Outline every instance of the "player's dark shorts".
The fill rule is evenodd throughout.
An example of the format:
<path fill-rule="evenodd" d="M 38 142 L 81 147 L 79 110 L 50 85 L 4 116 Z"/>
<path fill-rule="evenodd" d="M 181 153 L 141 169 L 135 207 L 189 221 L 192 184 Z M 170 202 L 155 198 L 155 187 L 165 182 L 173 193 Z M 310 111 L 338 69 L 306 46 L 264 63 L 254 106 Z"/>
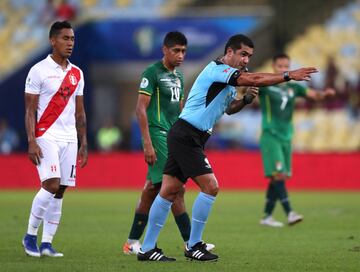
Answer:
<path fill-rule="evenodd" d="M 168 158 L 164 170 L 164 174 L 177 177 L 181 181 L 185 183 L 189 177 L 193 178 L 205 174 L 213 173 L 212 169 L 204 152 L 204 146 L 210 135 L 207 132 L 201 131 L 182 119 L 178 119 L 169 131 L 167 139 L 168 151 Z"/>

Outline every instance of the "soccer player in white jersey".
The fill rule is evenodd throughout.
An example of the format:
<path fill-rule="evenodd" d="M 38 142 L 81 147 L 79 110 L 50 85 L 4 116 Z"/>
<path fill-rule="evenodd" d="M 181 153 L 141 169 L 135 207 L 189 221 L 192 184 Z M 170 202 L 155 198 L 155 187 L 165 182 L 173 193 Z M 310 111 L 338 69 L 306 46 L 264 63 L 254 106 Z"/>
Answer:
<path fill-rule="evenodd" d="M 74 33 L 71 24 L 65 21 L 63 22 L 56 22 L 50 27 L 49 38 L 53 51 L 47 58 L 34 65 L 30 70 L 26 80 L 25 91 L 25 123 L 28 141 L 28 156 L 32 163 L 36 165 L 41 182 L 41 188 L 35 196 L 32 203 L 27 232 L 22 242 L 26 254 L 35 257 L 45 256 L 62 257 L 62 253 L 56 252 L 52 245 L 52 241 L 60 221 L 64 191 L 69 186 L 75 186 L 77 156 L 79 156 L 79 167 L 84 167 L 87 163 L 86 117 L 84 108 L 83 97 L 84 80 L 82 71 L 76 66 L 70 63 L 68 59 L 71 55 L 74 45 Z M 43 234 L 40 249 L 37 244 L 37 232 L 42 221 L 43 223 Z M 78 152 L 78 139 L 81 144 Z"/>

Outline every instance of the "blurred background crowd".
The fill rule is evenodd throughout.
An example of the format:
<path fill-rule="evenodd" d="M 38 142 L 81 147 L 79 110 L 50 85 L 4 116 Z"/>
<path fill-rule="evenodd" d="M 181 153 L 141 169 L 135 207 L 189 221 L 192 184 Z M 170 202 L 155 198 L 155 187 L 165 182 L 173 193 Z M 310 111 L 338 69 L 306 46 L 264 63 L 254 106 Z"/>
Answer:
<path fill-rule="evenodd" d="M 222 54 L 225 42 L 232 34 L 243 33 L 251 37 L 255 43 L 255 53 L 249 67 L 250 71 L 271 72 L 271 57 L 278 52 L 286 52 L 292 59 L 292 68 L 303 66 L 316 66 L 320 71 L 308 85 L 317 91 L 328 87 L 336 89 L 336 97 L 320 103 L 299 100 L 293 120 L 295 128 L 294 149 L 300 152 L 351 152 L 360 150 L 360 1 L 334 0 L 288 0 L 106 0 L 2 0 L 0 4 L 0 122 L 0 153 L 7 154 L 16 151 L 25 151 L 27 147 L 24 125 L 24 104 L 23 95 L 26 76 L 31 66 L 51 52 L 48 40 L 49 26 L 56 20 L 69 20 L 74 26 L 76 39 L 74 53 L 70 60 L 83 69 L 85 76 L 85 98 L 88 121 L 88 133 L 91 150 L 106 152 L 121 150 L 133 151 L 141 150 L 141 137 L 135 116 L 135 106 L 141 73 L 147 65 L 161 58 L 161 43 L 166 32 L 176 30 L 183 32 L 188 37 L 188 52 L 184 63 L 180 68 L 184 73 L 187 93 L 198 73 L 209 61 Z M 217 126 L 208 146 L 213 149 L 258 149 L 261 120 L 261 114 L 257 102 L 236 115 L 223 117 Z"/>

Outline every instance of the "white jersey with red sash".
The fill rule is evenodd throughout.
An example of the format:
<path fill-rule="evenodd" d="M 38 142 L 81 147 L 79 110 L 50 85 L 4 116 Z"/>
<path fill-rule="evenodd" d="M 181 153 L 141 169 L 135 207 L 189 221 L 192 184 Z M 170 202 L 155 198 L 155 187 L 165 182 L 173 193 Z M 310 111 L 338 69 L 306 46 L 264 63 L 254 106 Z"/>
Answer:
<path fill-rule="evenodd" d="M 30 70 L 26 80 L 25 91 L 27 93 L 39 95 L 39 100 L 37 112 L 37 121 L 35 134 L 37 138 L 43 138 L 58 141 L 73 142 L 77 142 L 77 133 L 75 123 L 75 100 L 76 96 L 83 95 L 84 82 L 82 70 L 69 62 L 65 71 L 53 60 L 50 54 L 47 58 L 34 65 Z"/>

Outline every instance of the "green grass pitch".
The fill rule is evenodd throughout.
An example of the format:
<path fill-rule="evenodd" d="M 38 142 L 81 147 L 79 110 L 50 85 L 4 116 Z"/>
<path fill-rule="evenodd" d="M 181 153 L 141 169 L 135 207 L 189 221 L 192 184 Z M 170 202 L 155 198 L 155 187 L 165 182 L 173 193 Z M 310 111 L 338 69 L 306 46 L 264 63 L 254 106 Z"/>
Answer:
<path fill-rule="evenodd" d="M 325 271 L 360 271 L 360 193 L 324 192 L 291 192 L 292 205 L 305 216 L 304 222 L 296 226 L 277 229 L 263 227 L 258 224 L 263 208 L 263 192 L 220 192 L 208 221 L 204 234 L 204 240 L 216 244 L 216 252 L 221 257 L 217 263 L 202 263 L 186 261 L 183 255 L 183 244 L 172 215 L 168 220 L 159 238 L 159 245 L 166 254 L 178 258 L 176 263 L 139 263 L 134 256 L 125 256 L 122 252 L 122 246 L 128 234 L 139 192 L 129 191 L 80 191 L 75 189 L 67 192 L 64 200 L 62 221 L 57 235 L 54 240 L 55 247 L 65 254 L 64 258 L 32 258 L 25 255 L 21 245 L 21 240 L 25 232 L 34 191 L 0 191 L 0 271 L 47 271 L 51 272 L 58 271 L 70 272 L 75 271 L 183 271 Z M 189 211 L 197 192 L 188 192 L 186 196 L 187 206 Z M 279 205 L 276 209 L 275 217 L 282 221 L 286 220 Z"/>

